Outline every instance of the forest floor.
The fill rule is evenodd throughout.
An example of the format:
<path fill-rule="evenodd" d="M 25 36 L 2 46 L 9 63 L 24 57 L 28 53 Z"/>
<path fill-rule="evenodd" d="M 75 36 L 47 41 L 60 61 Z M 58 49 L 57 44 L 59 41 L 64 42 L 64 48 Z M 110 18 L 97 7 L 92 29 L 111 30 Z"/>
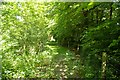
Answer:
<path fill-rule="evenodd" d="M 46 76 L 48 72 L 49 76 L 49 77 L 54 78 L 69 78 L 67 77 L 72 78 L 79 78 L 81 75 L 80 71 L 84 69 L 82 67 L 84 66 L 81 66 L 81 62 L 79 57 L 76 57 L 74 53 L 70 51 L 66 48 L 54 45 L 50 45 L 50 44 L 46 46 L 46 50 L 44 51 L 42 56 L 44 56 L 43 63 L 41 66 L 37 66 L 37 67 L 41 72 L 46 74 Z"/>

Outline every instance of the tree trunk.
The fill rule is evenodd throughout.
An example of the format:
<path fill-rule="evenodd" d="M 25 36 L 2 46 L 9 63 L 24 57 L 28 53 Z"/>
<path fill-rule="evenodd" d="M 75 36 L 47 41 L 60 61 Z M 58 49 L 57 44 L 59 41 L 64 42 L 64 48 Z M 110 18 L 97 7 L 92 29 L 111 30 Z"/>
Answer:
<path fill-rule="evenodd" d="M 104 14 L 104 10 L 102 8 L 100 15 L 100 22 L 102 22 L 103 14 Z"/>
<path fill-rule="evenodd" d="M 110 6 L 110 21 L 112 18 L 112 4 L 114 3 L 111 3 Z"/>
<path fill-rule="evenodd" d="M 106 64 L 107 58 L 107 54 L 108 53 L 104 52 L 102 54 L 102 69 L 101 76 L 103 80 L 107 79 L 106 78 Z"/>
<path fill-rule="evenodd" d="M 98 24 L 98 8 L 96 11 L 96 24 Z"/>

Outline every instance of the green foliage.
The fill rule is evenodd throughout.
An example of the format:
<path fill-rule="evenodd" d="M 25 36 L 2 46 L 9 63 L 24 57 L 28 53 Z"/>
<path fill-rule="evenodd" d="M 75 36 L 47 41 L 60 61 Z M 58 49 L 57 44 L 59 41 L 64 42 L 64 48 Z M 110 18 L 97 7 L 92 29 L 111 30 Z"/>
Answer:
<path fill-rule="evenodd" d="M 120 50 L 119 52 L 120 41 L 119 37 L 120 33 L 120 28 L 118 24 L 119 24 L 119 17 L 116 17 L 118 18 L 114 18 L 111 22 L 110 20 L 106 21 L 102 24 L 94 28 L 90 28 L 84 32 L 83 41 L 82 39 L 83 44 L 82 42 L 83 46 L 82 44 L 83 51 L 82 55 L 85 55 L 82 57 L 86 58 L 85 57 L 87 58 L 90 57 L 94 59 L 95 61 L 96 59 L 95 63 L 94 62 L 93 60 L 92 63 L 94 64 L 96 64 L 97 62 L 97 67 L 96 69 L 94 68 L 96 71 L 97 69 L 100 73 L 101 67 L 100 68 L 101 64 L 100 66 L 101 62 L 101 57 L 100 59 L 102 52 L 107 52 L 108 57 L 107 64 L 108 62 L 107 67 L 106 76 L 109 77 L 114 78 L 118 77 L 118 71 L 119 73 L 118 67 L 114 68 L 116 67 L 112 67 L 118 64 L 119 67 L 119 56 Z M 91 63 L 91 60 L 90 63 L 86 63 L 92 65 Z M 95 67 L 96 67 L 96 66 L 92 66 Z M 91 59 L 87 59 L 89 60 Z M 113 62 L 114 60 L 114 64 Z M 114 73 L 111 73 L 112 72 Z"/>
<path fill-rule="evenodd" d="M 37 5 L 33 7 L 34 3 L 7 3 L 4 5 L 3 3 L 2 7 L 3 5 L 2 16 L 2 24 L 1 31 L 2 37 L 2 41 L 4 41 L 3 45 L 4 47 L 6 46 L 7 48 L 9 44 L 9 48 L 19 49 L 21 49 L 17 51 L 24 51 L 24 48 L 29 50 L 31 46 L 31 48 L 33 47 L 36 51 L 37 49 L 38 45 L 41 49 L 44 43 L 45 44 L 47 36 L 47 31 L 45 19 L 44 12 L 41 11 L 45 11 L 43 9 L 44 6 L 41 4 L 35 4 Z M 38 5 L 42 5 L 39 7 L 38 6 Z M 36 8 L 37 6 L 38 8 Z"/>
<path fill-rule="evenodd" d="M 0 54 L 2 57 L 2 75 L 3 79 L 12 78 L 31 78 L 35 77 L 44 78 L 97 78 L 119 78 L 119 72 L 118 66 L 120 66 L 120 59 L 119 55 L 120 51 L 119 45 L 120 47 L 120 13 L 119 15 L 120 9 L 119 3 L 97 3 L 93 2 L 79 3 L 63 2 L 59 3 L 59 2 L 53 3 L 55 2 L 47 3 L 37 3 L 27 2 L 23 3 L 17 2 L 16 3 L 10 2 L 2 2 L 1 10 L 3 14 L 0 14 L 2 24 L 0 24 L 1 28 L 0 29 Z M 106 53 L 106 57 L 103 56 L 103 53 Z"/>
<path fill-rule="evenodd" d="M 3 3 L 2 8 L 2 16 L 1 18 L 2 22 L 0 32 L 1 30 L 1 41 L 0 39 L 1 44 L 0 51 L 2 55 L 2 65 L 3 77 L 7 77 L 11 78 L 11 77 L 15 78 L 28 76 L 27 75 L 27 74 L 32 76 L 35 72 L 31 73 L 31 70 L 35 68 L 34 64 L 32 64 L 36 61 L 34 61 L 35 55 L 42 51 L 44 51 L 44 45 L 46 44 L 48 33 L 47 35 L 47 30 L 45 18 L 44 13 L 44 5 L 40 3 L 32 3 L 28 2 L 24 3 L 15 3 L 9 2 L 7 3 Z M 32 59 L 33 57 L 33 61 Z M 39 6 L 40 5 L 42 6 Z M 25 63 L 27 64 L 24 64 Z"/>
<path fill-rule="evenodd" d="M 54 5 L 57 7 L 55 7 L 56 9 L 51 13 L 55 14 L 56 13 L 54 20 L 56 23 L 54 28 L 52 34 L 59 44 L 70 49 L 74 49 L 74 47 L 77 51 L 78 52 L 74 51 L 82 56 L 81 57 L 81 58 L 86 69 L 86 77 L 90 77 L 88 76 L 89 72 L 89 68 L 91 70 L 90 73 L 91 76 L 96 78 L 101 77 L 102 69 L 101 70 L 102 64 L 102 52 L 107 52 L 107 57 L 108 57 L 107 61 L 107 66 L 106 77 L 109 78 L 109 77 L 118 78 L 118 74 L 119 70 L 117 69 L 118 67 L 115 68 L 111 67 L 116 64 L 120 65 L 117 62 L 118 61 L 119 62 L 119 57 L 118 56 L 120 43 L 119 45 L 119 36 L 120 31 L 119 24 L 120 18 L 118 11 L 120 10 L 119 3 L 97 3 L 91 2 L 89 3 L 59 3 Z M 116 62 L 114 65 L 112 62 L 112 61 L 116 61 Z M 113 58 L 114 56 L 114 59 L 111 59 L 111 57 Z M 56 5 L 60 5 L 58 6 L 56 6 Z"/>

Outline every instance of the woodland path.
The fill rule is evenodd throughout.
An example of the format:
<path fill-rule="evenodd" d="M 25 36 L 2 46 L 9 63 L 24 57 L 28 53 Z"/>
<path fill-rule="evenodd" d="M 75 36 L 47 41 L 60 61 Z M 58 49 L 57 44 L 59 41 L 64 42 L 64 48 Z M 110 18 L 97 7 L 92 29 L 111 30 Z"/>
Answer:
<path fill-rule="evenodd" d="M 80 71 L 84 69 L 82 67 L 84 66 L 81 66 L 81 62 L 79 58 L 75 56 L 75 54 L 67 49 L 59 46 L 51 45 L 47 45 L 46 48 L 45 52 L 42 53 L 46 53 L 48 54 L 44 57 L 43 61 L 43 65 L 39 66 L 37 66 L 37 70 L 38 68 L 40 72 L 43 73 L 47 73 L 51 74 L 50 77 L 53 78 L 79 78 L 80 76 Z"/>

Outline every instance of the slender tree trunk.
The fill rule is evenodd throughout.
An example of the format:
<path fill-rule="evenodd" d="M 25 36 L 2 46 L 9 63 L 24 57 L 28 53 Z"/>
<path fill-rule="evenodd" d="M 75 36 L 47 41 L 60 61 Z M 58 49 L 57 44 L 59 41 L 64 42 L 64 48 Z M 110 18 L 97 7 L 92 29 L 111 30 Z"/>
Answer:
<path fill-rule="evenodd" d="M 96 22 L 98 25 L 98 8 L 96 11 Z"/>
<path fill-rule="evenodd" d="M 102 69 L 101 76 L 103 80 L 107 79 L 106 78 L 106 64 L 107 58 L 107 54 L 108 53 L 104 52 L 102 54 Z"/>
<path fill-rule="evenodd" d="M 112 4 L 114 3 L 110 3 L 110 21 L 112 18 Z"/>
<path fill-rule="evenodd" d="M 103 14 L 104 10 L 102 8 L 100 16 L 100 22 L 102 22 Z"/>
<path fill-rule="evenodd" d="M 88 10 L 84 10 L 84 9 L 83 7 L 83 12 L 84 20 L 84 24 L 87 29 L 88 26 Z"/>
<path fill-rule="evenodd" d="M 93 13 L 94 14 L 92 10 L 91 12 L 91 21 L 93 21 L 93 15 L 94 17 Z"/>
<path fill-rule="evenodd" d="M 70 41 L 68 39 L 68 49 L 70 46 Z"/>

